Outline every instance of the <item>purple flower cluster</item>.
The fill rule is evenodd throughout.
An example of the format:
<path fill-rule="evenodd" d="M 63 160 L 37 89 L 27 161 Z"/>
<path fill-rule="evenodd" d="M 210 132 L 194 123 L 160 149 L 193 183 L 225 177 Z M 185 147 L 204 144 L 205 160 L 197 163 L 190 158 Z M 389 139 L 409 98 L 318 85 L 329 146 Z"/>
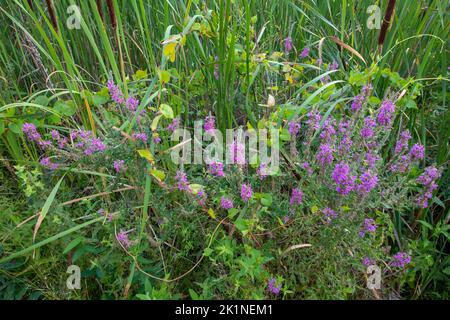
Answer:
<path fill-rule="evenodd" d="M 224 177 L 223 167 L 223 163 L 219 162 L 211 162 L 209 165 L 209 171 L 211 175 L 219 177 Z"/>
<path fill-rule="evenodd" d="M 52 163 L 49 157 L 45 157 L 40 160 L 40 164 L 45 167 L 51 170 L 55 170 L 58 169 L 59 165 L 60 164 Z"/>
<path fill-rule="evenodd" d="M 376 127 L 376 123 L 374 119 L 369 116 L 364 119 L 364 125 L 360 132 L 362 138 L 367 139 L 373 137 L 374 133 L 374 128 Z"/>
<path fill-rule="evenodd" d="M 237 164 L 242 165 L 246 164 L 245 163 L 245 145 L 239 142 L 235 141 L 233 141 L 233 142 L 230 146 L 229 144 L 229 149 L 232 161 Z"/>
<path fill-rule="evenodd" d="M 116 173 L 120 173 L 120 172 L 124 166 L 125 163 L 124 160 L 115 160 L 113 164 L 113 167 Z"/>
<path fill-rule="evenodd" d="M 426 167 L 424 173 L 417 178 L 417 182 L 422 185 L 424 189 L 423 193 L 418 196 L 416 202 L 420 207 L 424 208 L 428 208 L 428 202 L 433 196 L 433 191 L 437 189 L 438 185 L 436 184 L 436 180 L 440 178 L 440 173 L 437 168 L 433 167 Z"/>
<path fill-rule="evenodd" d="M 354 189 L 356 177 L 350 174 L 350 168 L 348 164 L 341 162 L 336 165 L 332 173 L 332 178 L 336 184 L 336 190 L 339 194 L 343 195 L 347 195 Z"/>
<path fill-rule="evenodd" d="M 113 218 L 113 215 L 109 213 L 108 213 L 102 208 L 98 210 L 98 214 L 101 216 L 103 216 L 109 221 L 107 222 L 112 222 Z"/>
<path fill-rule="evenodd" d="M 322 130 L 320 134 L 320 137 L 324 143 L 329 142 L 331 142 L 332 138 L 336 135 L 335 124 L 336 126 L 336 120 L 333 118 L 327 118 L 324 122 Z"/>
<path fill-rule="evenodd" d="M 279 295 L 280 292 L 282 287 L 281 285 L 277 286 L 276 285 L 276 280 L 277 279 L 273 278 L 269 280 L 268 284 L 268 288 L 271 293 L 275 295 Z"/>
<path fill-rule="evenodd" d="M 359 95 L 355 96 L 351 105 L 351 108 L 352 112 L 356 112 L 360 110 L 365 99 L 366 98 L 362 95 Z"/>
<path fill-rule="evenodd" d="M 121 230 L 116 236 L 116 238 L 125 248 L 129 248 L 132 244 L 132 240 L 131 242 L 129 239 L 128 233 L 131 231 L 125 231 Z"/>
<path fill-rule="evenodd" d="M 300 122 L 296 121 L 290 121 L 288 125 L 288 130 L 291 136 L 293 137 L 297 136 L 300 130 L 301 126 Z"/>
<path fill-rule="evenodd" d="M 93 133 L 90 131 L 79 130 L 75 130 L 70 133 L 70 137 L 72 141 L 78 141 L 75 145 L 76 148 L 82 149 L 85 155 L 91 155 L 98 152 L 102 152 L 106 150 L 105 144 L 98 138 L 94 137 Z"/>
<path fill-rule="evenodd" d="M 394 150 L 396 154 L 400 154 L 402 151 L 408 147 L 409 140 L 411 139 L 411 135 L 409 131 L 410 130 L 404 130 L 400 135 L 400 137 L 397 142 Z"/>
<path fill-rule="evenodd" d="M 362 261 L 362 263 L 363 265 L 369 267 L 367 266 L 375 265 L 375 261 L 372 259 L 368 257 L 364 257 Z"/>
<path fill-rule="evenodd" d="M 241 189 L 241 197 L 244 202 L 248 202 L 252 197 L 253 193 L 251 186 L 247 184 L 242 184 Z"/>
<path fill-rule="evenodd" d="M 205 118 L 204 128 L 205 132 L 211 135 L 213 134 L 215 129 L 215 117 L 210 115 Z"/>
<path fill-rule="evenodd" d="M 288 37 L 284 39 L 284 48 L 287 54 L 288 54 L 292 51 L 293 47 L 293 44 L 292 39 L 289 35 Z"/>
<path fill-rule="evenodd" d="M 57 142 L 59 148 L 62 149 L 66 146 L 67 142 L 67 138 L 65 137 L 61 137 L 59 132 L 56 130 L 52 130 L 51 133 L 52 139 Z"/>
<path fill-rule="evenodd" d="M 395 105 L 392 101 L 388 100 L 384 100 L 381 105 L 380 110 L 379 110 L 377 119 L 379 124 L 385 126 L 390 126 L 395 110 Z"/>
<path fill-rule="evenodd" d="M 319 112 L 317 111 L 312 111 L 307 114 L 308 118 L 308 119 L 306 122 L 307 126 L 308 124 L 309 130 L 310 130 L 314 132 L 319 129 L 319 125 L 322 118 Z"/>
<path fill-rule="evenodd" d="M 230 209 L 234 207 L 233 201 L 230 199 L 223 197 L 221 197 L 221 201 L 220 204 L 222 208 L 226 210 Z"/>
<path fill-rule="evenodd" d="M 317 153 L 316 158 L 323 168 L 325 165 L 329 165 L 333 162 L 334 158 L 333 155 L 333 151 L 330 146 L 329 144 L 324 143 L 320 145 Z"/>
<path fill-rule="evenodd" d="M 256 172 L 260 180 L 261 180 L 265 179 L 268 175 L 267 168 L 266 164 L 262 163 L 262 165 L 261 163 L 256 171 Z"/>
<path fill-rule="evenodd" d="M 290 200 L 290 205 L 292 206 L 297 205 L 301 205 L 303 196 L 303 192 L 298 188 L 294 188 L 292 191 L 291 197 Z"/>
<path fill-rule="evenodd" d="M 145 134 L 147 133 L 133 133 L 132 136 L 131 136 L 134 141 L 140 140 L 141 141 L 144 143 L 147 143 L 148 139 L 147 135 Z"/>
<path fill-rule="evenodd" d="M 308 57 L 309 53 L 310 53 L 310 49 L 307 47 L 306 47 L 301 51 L 300 56 L 302 58 L 304 58 Z"/>
<path fill-rule="evenodd" d="M 359 179 L 360 183 L 357 187 L 358 191 L 363 194 L 367 194 L 374 188 L 375 188 L 378 183 L 378 179 L 377 175 L 372 173 L 368 170 L 361 175 Z"/>
<path fill-rule="evenodd" d="M 111 99 L 118 104 L 122 104 L 126 102 L 125 101 L 123 94 L 117 85 L 116 86 L 114 82 L 111 78 L 107 83 L 107 88 L 108 88 Z"/>
<path fill-rule="evenodd" d="M 415 144 L 411 147 L 410 151 L 410 155 L 411 161 L 415 161 L 424 159 L 424 157 L 425 149 L 423 145 L 419 144 Z"/>
<path fill-rule="evenodd" d="M 182 191 L 191 192 L 191 191 L 187 177 L 186 173 L 180 170 L 178 170 L 176 175 L 175 178 L 177 180 L 177 184 L 178 190 Z"/>
<path fill-rule="evenodd" d="M 31 123 L 24 123 L 22 127 L 22 131 L 26 134 L 29 140 L 37 143 L 40 148 L 45 149 L 51 145 L 51 141 L 43 140 L 40 134 L 38 133 L 35 125 Z"/>
<path fill-rule="evenodd" d="M 207 196 L 203 189 L 201 190 L 199 190 L 197 194 L 196 195 L 196 196 L 198 200 L 198 204 L 202 206 L 204 206 L 206 202 Z"/>
<path fill-rule="evenodd" d="M 375 168 L 376 164 L 377 161 L 380 160 L 380 157 L 372 152 L 367 152 L 365 156 L 365 161 L 366 161 L 369 168 L 371 169 Z"/>
<path fill-rule="evenodd" d="M 174 118 L 176 119 L 173 119 L 172 123 L 168 125 L 167 129 L 172 132 L 174 132 L 177 128 L 178 130 L 180 123 L 180 119 L 178 118 Z"/>
<path fill-rule="evenodd" d="M 397 252 L 393 257 L 393 261 L 391 262 L 391 266 L 401 268 L 403 269 L 404 268 L 411 262 L 411 256 L 404 252 Z"/>
<path fill-rule="evenodd" d="M 364 219 L 364 223 L 362 229 L 359 233 L 360 238 L 361 237 L 364 237 L 366 233 L 372 233 L 376 231 L 377 227 L 377 226 L 374 220 L 369 218 Z"/>
<path fill-rule="evenodd" d="M 325 218 L 328 222 L 331 222 L 331 220 L 337 218 L 338 214 L 332 209 L 328 207 L 322 210 L 322 212 Z"/>
<path fill-rule="evenodd" d="M 129 97 L 126 101 L 125 104 L 128 110 L 132 112 L 135 112 L 137 109 L 139 104 L 139 100 L 138 100 L 133 97 Z"/>

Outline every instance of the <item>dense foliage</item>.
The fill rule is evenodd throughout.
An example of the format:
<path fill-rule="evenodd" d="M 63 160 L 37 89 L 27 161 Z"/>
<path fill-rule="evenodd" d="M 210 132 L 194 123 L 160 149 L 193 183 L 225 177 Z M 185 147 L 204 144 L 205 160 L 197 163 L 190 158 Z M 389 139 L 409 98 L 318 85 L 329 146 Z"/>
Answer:
<path fill-rule="evenodd" d="M 4 32 L 0 49 L 0 154 L 2 158 L 0 174 L 0 298 L 11 299 L 359 299 L 448 298 L 450 263 L 448 255 L 449 221 L 449 112 L 446 105 L 448 74 L 445 45 L 448 34 L 445 6 L 439 1 L 421 1 L 414 7 L 406 1 L 390 1 L 380 7 L 382 29 L 367 28 L 369 1 L 141 1 L 37 1 L 7 0 L 0 12 Z M 175 164 L 172 154 L 192 142 L 204 152 L 209 149 L 210 139 L 174 141 L 174 133 L 183 128 L 193 132 L 197 121 L 211 139 L 232 128 L 246 130 L 264 141 L 261 129 L 269 130 L 268 145 L 271 152 L 280 152 L 280 166 L 270 171 L 260 157 L 251 158 L 244 142 L 236 137 L 224 149 L 235 163 L 222 159 L 200 164 Z M 80 266 L 81 290 L 69 290 L 66 286 L 69 265 Z M 368 267 L 376 265 L 381 269 L 381 289 L 367 289 Z M 77 9 L 82 17 L 77 28 Z"/>

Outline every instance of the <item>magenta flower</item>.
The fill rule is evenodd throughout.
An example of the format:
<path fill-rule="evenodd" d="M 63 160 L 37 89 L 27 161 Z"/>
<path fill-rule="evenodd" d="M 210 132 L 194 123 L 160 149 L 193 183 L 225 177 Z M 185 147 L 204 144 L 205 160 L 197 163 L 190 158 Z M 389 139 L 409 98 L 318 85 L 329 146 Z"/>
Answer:
<path fill-rule="evenodd" d="M 116 239 L 126 248 L 128 248 L 132 245 L 132 241 L 129 240 L 129 238 L 128 233 L 132 230 L 128 231 L 124 231 L 122 230 L 116 235 Z"/>
<path fill-rule="evenodd" d="M 393 256 L 393 261 L 391 262 L 391 266 L 401 268 L 403 269 L 404 268 L 411 262 L 411 256 L 404 252 L 399 252 Z"/>
<path fill-rule="evenodd" d="M 223 163 L 219 162 L 213 162 L 209 164 L 209 171 L 211 175 L 219 177 L 224 177 L 223 167 Z"/>
<path fill-rule="evenodd" d="M 161 143 L 161 137 L 160 139 L 159 135 L 153 135 L 153 141 L 156 145 L 157 144 Z"/>
<path fill-rule="evenodd" d="M 336 190 L 339 194 L 343 195 L 347 195 L 354 189 L 356 177 L 351 175 L 350 174 L 350 166 L 343 162 L 340 163 L 336 164 L 335 169 L 334 169 L 332 174 L 332 178 L 336 184 L 337 185 Z"/>
<path fill-rule="evenodd" d="M 288 37 L 284 39 L 284 48 L 287 54 L 288 54 L 292 51 L 293 47 L 293 44 L 292 39 L 289 35 Z"/>
<path fill-rule="evenodd" d="M 428 201 L 432 199 L 434 190 L 438 189 L 438 185 L 434 182 L 440 178 L 440 172 L 434 167 L 426 167 L 424 173 L 417 178 L 417 182 L 423 186 L 424 188 L 423 192 L 417 197 L 416 202 L 420 207 L 424 208 L 428 208 Z"/>
<path fill-rule="evenodd" d="M 291 136 L 293 137 L 297 136 L 300 130 L 301 126 L 301 124 L 299 122 L 295 121 L 290 121 L 288 125 L 289 129 L 288 130 Z"/>
<path fill-rule="evenodd" d="M 419 144 L 415 144 L 411 147 L 410 152 L 410 156 L 412 161 L 419 160 L 423 160 L 424 158 L 425 149 L 423 145 Z"/>
<path fill-rule="evenodd" d="M 401 153 L 404 149 L 408 147 L 409 140 L 411 139 L 411 135 L 409 131 L 410 130 L 404 130 L 400 135 L 400 137 L 396 144 L 394 152 L 397 154 Z"/>
<path fill-rule="evenodd" d="M 363 227 L 359 234 L 360 237 L 364 237 L 366 233 L 373 233 L 376 231 L 377 227 L 377 226 L 374 220 L 369 218 L 368 220 L 367 217 L 364 221 Z"/>
<path fill-rule="evenodd" d="M 132 139 L 135 141 L 139 140 L 143 142 L 144 143 L 146 143 L 148 139 L 147 135 L 144 133 L 133 133 L 132 135 Z"/>
<path fill-rule="evenodd" d="M 309 53 L 310 53 L 310 49 L 307 47 L 306 47 L 301 51 L 300 56 L 302 58 L 304 58 L 308 57 Z"/>
<path fill-rule="evenodd" d="M 322 166 L 323 167 L 326 165 L 330 165 L 333 161 L 334 157 L 333 156 L 333 151 L 330 146 L 329 144 L 324 143 L 319 146 L 318 154 L 317 152 L 316 158 Z"/>
<path fill-rule="evenodd" d="M 334 219 L 337 218 L 338 214 L 332 209 L 327 207 L 322 210 L 322 212 L 325 218 L 328 222 L 330 222 Z"/>
<path fill-rule="evenodd" d="M 51 170 L 55 170 L 58 169 L 59 165 L 55 163 L 52 163 L 49 157 L 45 157 L 40 160 L 40 164 L 45 167 Z"/>
<path fill-rule="evenodd" d="M 114 169 L 116 173 L 120 173 L 121 169 L 123 168 L 125 163 L 124 160 L 115 160 L 113 164 Z"/>
<path fill-rule="evenodd" d="M 373 174 L 369 171 L 365 171 L 360 177 L 360 183 L 357 187 L 358 191 L 363 194 L 367 194 L 374 188 L 375 188 L 378 182 L 378 178 L 376 174 Z"/>
<path fill-rule="evenodd" d="M 187 177 L 186 173 L 180 170 L 178 170 L 176 175 L 175 178 L 177 180 L 177 184 L 178 190 L 182 191 L 191 192 L 191 191 Z"/>
<path fill-rule="evenodd" d="M 309 119 L 305 122 L 308 124 L 309 130 L 314 131 L 318 130 L 319 129 L 319 125 L 322 118 L 319 112 L 317 111 L 312 111 L 307 114 L 308 118 Z"/>
<path fill-rule="evenodd" d="M 303 192 L 298 188 L 294 188 L 292 191 L 291 197 L 290 200 L 290 205 L 292 206 L 297 205 L 301 205 L 303 196 Z"/>
<path fill-rule="evenodd" d="M 172 123 L 168 125 L 167 129 L 172 132 L 174 132 L 177 128 L 178 130 L 180 123 L 180 119 L 178 118 L 174 118 L 176 119 L 173 119 Z"/>
<path fill-rule="evenodd" d="M 351 108 L 352 112 L 356 112 L 360 110 L 364 101 L 364 96 L 362 95 L 359 95 L 355 96 L 351 105 Z"/>
<path fill-rule="evenodd" d="M 271 293 L 275 295 L 279 295 L 280 291 L 281 291 L 282 285 L 276 286 L 276 280 L 277 279 L 273 278 L 269 280 L 268 284 L 268 288 Z"/>
<path fill-rule="evenodd" d="M 111 99 L 118 104 L 122 104 L 125 102 L 123 94 L 119 88 L 115 85 L 113 80 L 111 78 L 107 83 L 107 85 Z"/>
<path fill-rule="evenodd" d="M 312 175 L 314 171 L 313 169 L 308 162 L 303 162 L 301 165 L 301 166 L 307 173 L 307 174 L 311 176 Z"/>
<path fill-rule="evenodd" d="M 233 201 L 230 199 L 223 197 L 221 197 L 221 201 L 220 203 L 222 208 L 226 210 L 230 209 L 234 207 Z"/>
<path fill-rule="evenodd" d="M 336 120 L 333 118 L 327 118 L 324 122 L 322 129 L 322 132 L 320 133 L 320 137 L 325 143 L 327 142 L 331 142 L 331 140 L 336 134 L 335 126 L 336 124 Z"/>
<path fill-rule="evenodd" d="M 211 135 L 214 133 L 215 127 L 215 117 L 210 115 L 205 118 L 204 129 L 206 132 L 207 133 Z"/>
<path fill-rule="evenodd" d="M 251 199 L 253 194 L 251 186 L 247 184 L 242 184 L 241 189 L 241 197 L 244 202 L 247 202 Z"/>
<path fill-rule="evenodd" d="M 376 126 L 376 121 L 369 116 L 364 119 L 364 126 L 361 130 L 360 133 L 362 137 L 363 138 L 365 139 L 373 137 L 374 133 L 374 130 L 373 130 Z"/>
<path fill-rule="evenodd" d="M 364 257 L 362 261 L 362 263 L 363 265 L 369 267 L 367 266 L 375 265 L 375 261 L 374 260 L 369 258 L 370 257 Z"/>
<path fill-rule="evenodd" d="M 138 100 L 133 97 L 129 97 L 126 101 L 125 105 L 129 111 L 134 112 L 137 110 L 139 104 L 139 100 Z"/>
<path fill-rule="evenodd" d="M 205 190 L 200 190 L 196 195 L 196 196 L 198 200 L 198 204 L 202 206 L 204 206 L 206 202 L 207 196 L 205 192 L 203 191 Z"/>
<path fill-rule="evenodd" d="M 395 105 L 392 101 L 388 100 L 386 100 L 382 102 L 378 115 L 377 119 L 379 124 L 385 126 L 389 126 L 391 123 L 393 115 L 395 111 Z"/>

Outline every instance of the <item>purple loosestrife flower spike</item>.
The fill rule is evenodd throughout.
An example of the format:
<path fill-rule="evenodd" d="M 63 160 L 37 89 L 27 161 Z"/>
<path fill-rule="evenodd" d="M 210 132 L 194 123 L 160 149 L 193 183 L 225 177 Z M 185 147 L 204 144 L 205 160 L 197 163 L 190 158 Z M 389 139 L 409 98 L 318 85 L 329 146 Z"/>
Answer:
<path fill-rule="evenodd" d="M 176 175 L 175 178 L 177 181 L 178 190 L 183 191 L 189 192 L 191 191 L 190 189 L 188 180 L 185 172 L 178 170 Z"/>
<path fill-rule="evenodd" d="M 423 160 L 424 158 L 425 149 L 423 145 L 419 144 L 414 144 L 411 148 L 410 152 L 410 156 L 412 161 Z"/>
<path fill-rule="evenodd" d="M 205 132 L 212 135 L 213 134 L 215 129 L 215 117 L 210 115 L 205 118 L 204 128 Z"/>
<path fill-rule="evenodd" d="M 303 196 L 303 192 L 298 188 L 294 188 L 292 191 L 291 197 L 290 200 L 290 205 L 292 206 L 297 205 L 301 205 Z"/>
<path fill-rule="evenodd" d="M 388 100 L 386 100 L 382 102 L 378 115 L 377 119 L 379 124 L 385 126 L 385 127 L 390 126 L 394 112 L 395 112 L 395 105 L 392 101 Z"/>
<path fill-rule="evenodd" d="M 344 195 L 348 195 L 354 188 L 354 183 L 357 177 L 350 175 L 350 169 L 349 165 L 343 162 L 336 164 L 334 171 L 333 169 L 332 178 L 336 184 L 337 185 L 336 190 L 339 194 Z"/>
<path fill-rule="evenodd" d="M 275 295 L 279 295 L 280 292 L 282 287 L 280 284 L 280 286 L 276 286 L 276 282 L 275 278 L 273 278 L 269 280 L 268 284 L 268 288 L 271 293 Z"/>
<path fill-rule="evenodd" d="M 303 58 L 309 57 L 308 56 L 310 52 L 310 49 L 307 47 L 305 47 L 300 54 L 300 57 Z"/>
<path fill-rule="evenodd" d="M 288 37 L 284 39 L 284 48 L 287 54 L 288 54 L 292 51 L 293 47 L 293 44 L 292 39 L 289 35 Z"/>
<path fill-rule="evenodd" d="M 319 147 L 318 154 L 317 152 L 316 158 L 321 165 L 323 167 L 332 163 L 334 158 L 333 155 L 333 151 L 330 146 L 331 145 L 324 143 L 326 144 L 321 144 Z"/>
<path fill-rule="evenodd" d="M 410 130 L 404 130 L 400 135 L 400 137 L 396 144 L 394 152 L 397 154 L 401 153 L 404 149 L 408 147 L 409 140 L 411 139 L 411 135 L 409 131 Z"/>
<path fill-rule="evenodd" d="M 234 207 L 233 201 L 230 199 L 223 197 L 221 197 L 221 201 L 220 203 L 222 208 L 226 210 L 228 210 Z"/>
<path fill-rule="evenodd" d="M 120 172 L 124 166 L 125 163 L 124 160 L 115 160 L 113 164 L 114 169 L 116 173 L 120 173 Z"/>
<path fill-rule="evenodd" d="M 251 186 L 247 184 L 242 184 L 241 189 L 241 197 L 244 202 L 247 202 L 251 199 L 253 194 Z"/>
<path fill-rule="evenodd" d="M 297 121 L 290 121 L 288 127 L 289 127 L 288 130 L 291 136 L 293 137 L 297 136 L 300 130 L 301 126 L 301 124 Z"/>
<path fill-rule="evenodd" d="M 411 262 L 411 256 L 404 252 L 399 252 L 393 256 L 393 260 L 391 263 L 391 264 L 393 267 L 404 268 Z"/>
<path fill-rule="evenodd" d="M 375 188 L 378 183 L 378 178 L 376 174 L 373 174 L 369 171 L 365 171 L 360 177 L 361 184 L 358 185 L 358 191 L 363 194 L 367 194 L 374 188 Z"/>

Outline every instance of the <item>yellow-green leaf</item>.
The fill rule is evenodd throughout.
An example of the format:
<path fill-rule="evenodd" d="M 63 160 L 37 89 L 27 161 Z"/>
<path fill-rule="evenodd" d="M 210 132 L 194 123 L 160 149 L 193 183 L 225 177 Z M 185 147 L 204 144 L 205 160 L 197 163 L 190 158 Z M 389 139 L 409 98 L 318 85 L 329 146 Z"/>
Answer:
<path fill-rule="evenodd" d="M 168 119 L 172 119 L 174 118 L 174 114 L 173 110 L 169 105 L 165 104 L 161 104 L 160 107 L 160 111 L 164 116 L 164 117 Z"/>
<path fill-rule="evenodd" d="M 214 210 L 211 208 L 208 210 L 208 214 L 212 217 L 211 218 L 215 219 L 216 217 Z"/>
<path fill-rule="evenodd" d="M 162 116 L 163 115 L 159 115 L 155 117 L 152 122 L 151 126 L 151 130 L 154 131 L 157 129 L 158 123 L 160 119 Z"/>
<path fill-rule="evenodd" d="M 143 158 L 144 158 L 150 162 L 153 163 L 154 159 L 153 156 L 149 150 L 145 149 L 140 149 L 142 150 L 137 150 L 138 154 Z"/>
<path fill-rule="evenodd" d="M 166 44 L 163 49 L 163 55 L 169 58 L 171 62 L 174 62 L 175 60 L 175 53 L 177 44 L 176 42 L 173 42 Z"/>
<path fill-rule="evenodd" d="M 151 175 L 155 177 L 158 181 L 163 181 L 165 178 L 165 173 L 163 171 L 155 169 L 151 169 L 150 171 Z"/>

